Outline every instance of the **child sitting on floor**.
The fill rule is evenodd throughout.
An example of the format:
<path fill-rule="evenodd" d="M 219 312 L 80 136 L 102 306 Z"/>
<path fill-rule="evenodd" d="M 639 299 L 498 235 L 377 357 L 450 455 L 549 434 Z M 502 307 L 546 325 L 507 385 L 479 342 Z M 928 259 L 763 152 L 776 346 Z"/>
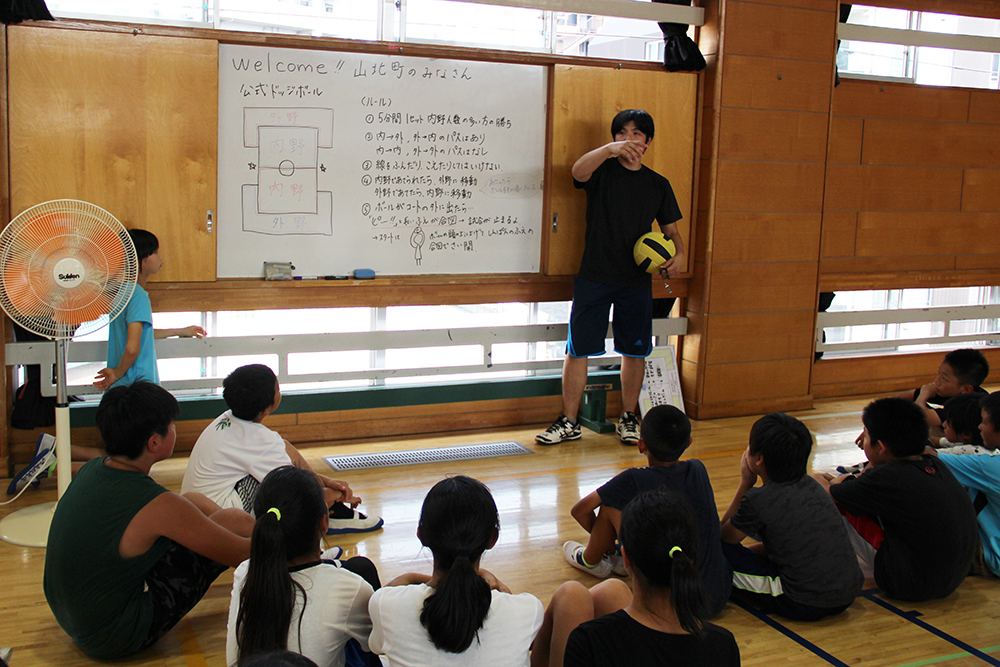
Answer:
<path fill-rule="evenodd" d="M 688 502 L 681 493 L 661 488 L 641 493 L 627 505 L 620 517 L 620 537 L 624 565 L 633 582 L 633 591 L 621 580 L 607 580 L 588 590 L 577 581 L 566 582 L 554 593 L 532 649 L 531 667 L 598 667 L 666 667 L 680 665 L 710 665 L 714 667 L 738 667 L 740 663 L 739 649 L 732 634 L 726 629 L 707 623 L 706 593 L 694 564 L 698 547 L 698 528 Z"/>
<path fill-rule="evenodd" d="M 293 465 L 308 470 L 312 469 L 299 451 L 277 433 L 263 425 L 262 421 L 277 409 L 281 401 L 281 393 L 276 376 L 270 368 L 261 364 L 250 364 L 234 370 L 223 382 L 223 397 L 230 409 L 213 421 L 199 437 L 190 455 L 182 484 L 182 492 L 201 492 L 223 507 L 239 507 L 252 514 L 258 485 L 271 470 L 286 465 Z M 323 491 L 324 498 L 330 510 L 329 534 L 373 531 L 381 527 L 383 522 L 380 517 L 368 517 L 354 509 L 360 502 L 347 483 L 315 473 L 315 478 Z"/>
<path fill-rule="evenodd" d="M 444 667 L 464 665 L 490 665 L 494 667 L 522 667 L 527 664 L 528 651 L 542 621 L 543 609 L 538 599 L 527 593 L 514 595 L 490 573 L 480 567 L 480 560 L 485 551 L 493 547 L 499 536 L 499 515 L 490 490 L 479 481 L 465 476 L 457 476 L 439 481 L 428 493 L 422 506 L 417 531 L 420 542 L 432 552 L 434 561 L 432 574 L 409 573 L 401 575 L 374 594 L 369 605 L 373 628 L 369 644 L 373 652 L 381 654 L 389 667 Z"/>
<path fill-rule="evenodd" d="M 319 546 L 329 524 L 327 506 L 311 472 L 291 465 L 272 470 L 262 481 L 255 499 L 256 524 L 252 535 L 250 559 L 242 563 L 235 571 L 227 631 L 226 660 L 231 665 L 260 653 L 290 648 L 314 661 L 320 667 L 373 664 L 374 657 L 367 654 L 371 623 L 367 605 L 379 582 L 375 566 L 366 558 L 358 556 L 341 563 L 326 559 Z"/>
<path fill-rule="evenodd" d="M 687 497 L 695 513 L 698 526 L 698 558 L 696 562 L 709 596 L 710 617 L 720 613 L 729 597 L 732 573 L 722 553 L 718 517 L 713 491 L 705 466 L 696 459 L 680 461 L 680 457 L 692 442 L 690 421 L 685 414 L 674 406 L 660 405 L 649 410 L 642 422 L 638 451 L 646 457 L 648 466 L 624 471 L 576 503 L 570 513 L 590 535 L 586 548 L 578 542 L 568 541 L 563 546 L 564 557 L 571 566 L 600 578 L 606 578 L 613 572 L 625 576 L 619 557 L 605 555 L 614 550 L 622 509 L 642 491 L 663 487 L 678 491 Z"/>
<path fill-rule="evenodd" d="M 812 436 L 802 422 L 784 413 L 772 413 L 759 419 L 751 429 L 748 447 L 741 460 L 741 481 L 733 500 L 721 523 L 723 551 L 733 569 L 733 598 L 795 620 L 810 621 L 841 613 L 849 607 L 862 589 L 864 579 L 840 513 L 822 486 L 806 474 L 812 443 Z M 740 543 L 747 535 L 762 542 L 753 548 L 744 547 Z M 761 488 L 754 487 L 758 476 L 764 482 Z"/>
<path fill-rule="evenodd" d="M 981 447 L 964 446 L 937 451 L 940 460 L 946 464 L 960 484 L 970 490 L 977 516 L 979 542 L 971 569 L 974 574 L 1000 576 L 1000 430 L 1000 392 L 993 392 L 981 400 L 981 433 L 983 442 Z"/>
<path fill-rule="evenodd" d="M 968 495 L 945 465 L 935 457 L 924 453 L 928 437 L 928 426 L 922 409 L 913 402 L 894 397 L 878 399 L 868 404 L 863 412 L 863 448 L 871 466 L 858 476 L 844 475 L 836 478 L 822 472 L 814 477 L 825 485 L 854 530 L 849 531 L 856 553 L 873 568 L 876 583 L 890 598 L 917 601 L 947 597 L 957 588 L 969 571 L 977 539 L 976 515 Z"/>

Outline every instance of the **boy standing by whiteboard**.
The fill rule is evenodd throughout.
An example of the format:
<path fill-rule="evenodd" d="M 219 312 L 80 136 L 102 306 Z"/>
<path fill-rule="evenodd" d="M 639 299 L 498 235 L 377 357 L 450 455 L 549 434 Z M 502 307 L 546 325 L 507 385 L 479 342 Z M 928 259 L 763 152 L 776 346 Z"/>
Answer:
<path fill-rule="evenodd" d="M 545 431 L 536 436 L 536 443 L 552 445 L 582 437 L 577 417 L 587 379 L 588 357 L 603 354 L 610 309 L 614 306 L 613 324 L 615 351 L 622 355 L 621 378 L 623 412 L 616 428 L 623 444 L 636 445 L 639 439 L 639 419 L 630 409 L 637 404 L 644 374 L 644 360 L 652 351 L 652 294 L 650 274 L 637 266 L 633 256 L 633 246 L 640 236 L 651 231 L 654 219 L 662 232 L 676 245 L 676 254 L 660 268 L 671 278 L 678 276 L 685 264 L 684 246 L 676 223 L 682 216 L 668 180 L 642 164 L 644 153 L 654 137 L 653 118 L 644 110 L 628 109 L 617 114 L 610 125 L 613 141 L 585 154 L 571 168 L 575 186 L 587 192 L 585 249 L 579 272 L 574 282 L 574 294 L 562 379 L 562 415 Z"/>

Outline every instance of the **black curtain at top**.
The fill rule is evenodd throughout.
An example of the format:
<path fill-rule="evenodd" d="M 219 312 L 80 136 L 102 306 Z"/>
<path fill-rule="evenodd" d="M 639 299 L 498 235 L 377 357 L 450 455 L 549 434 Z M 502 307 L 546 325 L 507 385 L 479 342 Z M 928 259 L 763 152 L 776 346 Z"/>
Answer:
<path fill-rule="evenodd" d="M 706 61 L 694 41 L 687 34 L 688 24 L 668 23 L 660 22 L 659 26 L 664 36 L 664 67 L 669 71 L 700 71 L 706 67 Z M 690 6 L 690 0 L 653 0 L 654 2 L 684 6 Z"/>
<path fill-rule="evenodd" d="M 0 0 L 0 21 L 4 24 L 14 24 L 26 20 L 54 20 L 54 18 L 48 10 L 44 0 Z"/>

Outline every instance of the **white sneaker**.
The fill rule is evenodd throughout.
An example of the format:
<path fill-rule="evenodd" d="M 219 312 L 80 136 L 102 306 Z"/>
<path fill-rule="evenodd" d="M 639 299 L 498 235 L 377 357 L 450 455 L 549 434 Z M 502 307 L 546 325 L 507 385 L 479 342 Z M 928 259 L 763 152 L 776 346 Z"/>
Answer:
<path fill-rule="evenodd" d="M 622 413 L 617 425 L 617 433 L 622 443 L 628 445 L 636 445 L 640 438 L 640 434 L 639 421 L 635 413 L 626 411 Z"/>
<path fill-rule="evenodd" d="M 383 518 L 375 516 L 370 517 L 341 503 L 337 502 L 331 508 L 329 516 L 329 525 L 327 535 L 350 533 L 370 532 L 381 528 L 383 524 Z"/>
<path fill-rule="evenodd" d="M 581 428 L 579 422 L 575 423 L 571 421 L 565 416 L 561 415 L 550 427 L 543 432 L 537 435 L 535 439 L 538 444 L 543 445 L 554 445 L 566 441 L 581 439 Z"/>
<path fill-rule="evenodd" d="M 578 542 L 572 541 L 566 541 L 563 546 L 564 557 L 569 564 L 575 568 L 601 579 L 607 578 L 611 573 L 611 568 L 607 561 L 603 558 L 595 567 L 590 567 L 584 564 L 583 558 L 584 546 Z"/>
<path fill-rule="evenodd" d="M 614 553 L 616 554 L 604 556 L 603 561 L 607 562 L 612 572 L 619 576 L 628 576 L 627 570 L 625 568 L 623 558 L 619 553 Z"/>

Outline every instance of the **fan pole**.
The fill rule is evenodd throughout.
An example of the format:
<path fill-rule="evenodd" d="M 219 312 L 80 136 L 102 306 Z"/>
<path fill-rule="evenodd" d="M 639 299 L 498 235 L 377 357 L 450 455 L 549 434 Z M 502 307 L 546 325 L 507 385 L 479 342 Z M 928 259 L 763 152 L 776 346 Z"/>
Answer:
<path fill-rule="evenodd" d="M 66 376 L 67 368 L 67 339 L 58 339 L 54 342 L 56 346 L 57 376 L 56 430 L 56 471 L 58 486 L 58 498 L 62 497 L 70 483 L 72 475 L 72 463 L 70 425 L 70 412 L 69 408 Z"/>

